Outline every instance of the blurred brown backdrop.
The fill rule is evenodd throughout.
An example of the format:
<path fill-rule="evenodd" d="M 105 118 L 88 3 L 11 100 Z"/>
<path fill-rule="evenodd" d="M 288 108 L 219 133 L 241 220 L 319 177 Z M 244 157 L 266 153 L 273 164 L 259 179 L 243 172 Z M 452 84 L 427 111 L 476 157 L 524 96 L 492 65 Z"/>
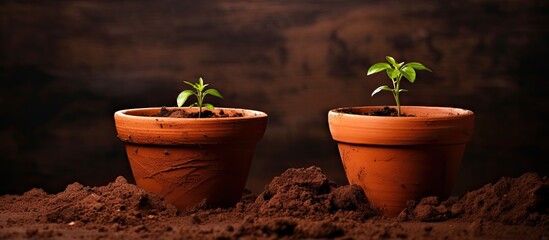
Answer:
<path fill-rule="evenodd" d="M 547 68 L 549 3 L 543 0 L 383 1 L 272 0 L 268 1 L 222 0 L 212 1 L 0 1 L 1 32 L 0 45 L 0 103 L 3 115 L 0 119 L 0 193 L 19 193 L 36 186 L 51 192 L 60 191 L 69 183 L 76 181 L 89 185 L 101 185 L 113 180 L 117 175 L 131 176 L 122 143 L 117 139 L 112 115 L 118 109 L 153 106 L 175 106 L 175 98 L 183 86 L 182 80 L 193 81 L 202 76 L 225 95 L 225 100 L 210 99 L 217 105 L 262 110 L 269 114 L 268 130 L 256 153 L 247 186 L 257 193 L 272 177 L 289 167 L 317 165 L 341 185 L 346 182 L 336 147 L 329 134 L 327 123 L 327 110 L 340 106 L 385 105 L 393 102 L 389 94 L 370 97 L 372 89 L 389 81 L 383 75 L 365 78 L 366 68 L 390 55 L 402 61 L 419 61 L 434 69 L 434 74 L 420 73 L 414 86 L 404 84 L 410 91 L 403 98 L 404 104 L 464 107 L 476 112 L 476 134 L 466 153 L 454 193 L 459 194 L 503 176 L 516 176 L 527 171 L 535 171 L 548 176 L 548 125 Z"/>

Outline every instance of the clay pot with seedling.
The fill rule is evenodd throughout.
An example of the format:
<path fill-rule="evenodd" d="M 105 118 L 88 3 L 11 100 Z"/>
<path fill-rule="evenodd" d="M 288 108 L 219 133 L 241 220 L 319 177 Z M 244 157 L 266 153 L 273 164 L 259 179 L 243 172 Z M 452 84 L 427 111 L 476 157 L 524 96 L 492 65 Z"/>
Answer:
<path fill-rule="evenodd" d="M 182 211 L 201 204 L 210 207 L 224 207 L 234 205 L 241 197 L 256 145 L 265 132 L 268 115 L 260 111 L 232 108 L 220 108 L 204 102 L 207 95 L 223 98 L 221 94 L 215 89 L 208 87 L 200 77 L 198 83 L 184 82 L 193 88 L 182 91 L 177 98 L 177 107 L 162 107 L 129 109 L 117 111 L 114 115 L 118 136 L 125 144 L 128 158 L 137 185 L 148 191 L 159 194 Z M 192 95 L 198 100 L 188 107 L 181 107 Z"/>
<path fill-rule="evenodd" d="M 442 198 L 448 197 L 459 168 L 466 144 L 473 137 L 474 115 L 472 111 L 458 108 L 415 106 L 401 106 L 400 94 L 407 91 L 401 87 L 403 77 L 413 84 L 416 79 L 416 70 L 431 70 L 418 62 L 398 63 L 391 57 L 387 55 L 387 63 L 376 63 L 369 68 L 367 75 L 385 71 L 392 83 L 392 88 L 387 85 L 380 86 L 372 92 L 372 96 L 382 91 L 392 92 L 397 106 L 376 106 L 348 107 L 333 109 L 328 114 L 329 126 L 332 137 L 337 142 L 340 154 L 347 177 L 351 184 L 356 184 L 362 187 L 370 203 L 376 207 L 384 216 L 396 216 L 406 207 L 407 200 L 416 200 L 425 196 L 438 196 Z"/>

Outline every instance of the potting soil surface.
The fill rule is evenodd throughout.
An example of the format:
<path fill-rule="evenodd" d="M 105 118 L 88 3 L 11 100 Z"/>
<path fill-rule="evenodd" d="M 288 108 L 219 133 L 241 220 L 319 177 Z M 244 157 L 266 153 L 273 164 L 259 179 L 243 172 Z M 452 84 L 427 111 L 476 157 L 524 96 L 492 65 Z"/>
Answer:
<path fill-rule="evenodd" d="M 220 110 L 215 112 L 205 109 L 202 112 L 200 117 L 198 113 L 199 112 L 190 112 L 183 110 L 170 110 L 165 107 L 162 107 L 160 111 L 156 114 L 152 116 L 156 117 L 160 117 L 181 118 L 218 118 L 237 117 L 241 117 L 245 116 L 241 113 L 237 112 L 225 112 L 224 110 Z"/>
<path fill-rule="evenodd" d="M 494 184 L 490 184 L 457 198 L 441 201 L 435 197 L 428 197 L 416 202 L 412 200 L 397 218 L 380 217 L 369 205 L 361 189 L 354 185 L 338 186 L 327 178 L 318 167 L 288 169 L 270 182 L 258 196 L 246 192 L 234 208 L 210 209 L 200 205 L 186 212 L 178 212 L 173 206 L 162 201 L 159 196 L 147 192 L 119 177 L 107 186 L 89 187 L 76 183 L 70 185 L 61 193 L 49 194 L 40 189 L 33 189 L 19 196 L 7 195 L 0 197 L 0 239 L 139 239 L 311 239 L 325 238 L 350 239 L 549 239 L 549 178 L 527 173 L 517 178 L 503 178 Z"/>

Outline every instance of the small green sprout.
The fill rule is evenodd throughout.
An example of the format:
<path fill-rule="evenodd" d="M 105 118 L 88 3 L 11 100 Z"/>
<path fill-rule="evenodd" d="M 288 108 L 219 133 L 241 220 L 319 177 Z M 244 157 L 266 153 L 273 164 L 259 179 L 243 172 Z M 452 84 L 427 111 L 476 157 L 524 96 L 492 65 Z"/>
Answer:
<path fill-rule="evenodd" d="M 393 84 L 393 89 L 386 85 L 381 86 L 374 90 L 371 95 L 372 96 L 381 91 L 388 91 L 392 92 L 396 102 L 399 117 L 401 114 L 399 94 L 402 92 L 407 92 L 407 89 L 400 89 L 400 82 L 403 75 L 410 83 L 414 83 L 416 76 L 416 70 L 427 70 L 433 72 L 421 63 L 415 62 L 406 63 L 402 62 L 397 64 L 394 58 L 390 56 L 386 56 L 387 63 L 377 63 L 371 66 L 368 70 L 367 75 L 369 75 L 380 72 L 385 70 L 388 76 L 391 80 Z"/>
<path fill-rule="evenodd" d="M 197 106 L 199 109 L 198 116 L 200 119 L 202 112 L 202 108 L 204 107 L 208 109 L 213 110 L 214 106 L 211 104 L 203 102 L 206 95 L 210 94 L 211 95 L 220 98 L 224 98 L 216 89 L 210 88 L 206 90 L 204 89 L 210 84 L 204 84 L 202 77 L 199 77 L 199 83 L 194 83 L 183 81 L 194 88 L 194 90 L 185 90 L 180 93 L 177 98 L 177 106 L 180 107 L 185 103 L 189 96 L 194 95 L 197 97 L 197 102 L 194 103 L 188 106 L 191 107 Z"/>

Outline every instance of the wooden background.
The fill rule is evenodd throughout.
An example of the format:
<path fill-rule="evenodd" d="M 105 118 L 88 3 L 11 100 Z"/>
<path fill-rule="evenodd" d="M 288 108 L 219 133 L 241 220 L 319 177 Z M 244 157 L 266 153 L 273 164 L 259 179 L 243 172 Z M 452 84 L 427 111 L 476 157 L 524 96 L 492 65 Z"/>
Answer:
<path fill-rule="evenodd" d="M 51 192 L 60 191 L 69 183 L 76 181 L 90 185 L 105 184 L 119 175 L 131 176 L 122 143 L 116 137 L 113 114 L 118 109 L 153 106 L 173 106 L 184 80 L 193 81 L 202 76 L 225 95 L 225 100 L 210 99 L 215 105 L 255 109 L 269 113 L 268 129 L 256 152 L 247 186 L 257 193 L 273 177 L 289 167 L 317 165 L 340 184 L 346 183 L 336 146 L 328 133 L 327 112 L 334 107 L 392 104 L 392 97 L 386 94 L 369 97 L 372 90 L 389 82 L 383 75 L 366 77 L 364 72 L 373 63 L 383 61 L 385 55 L 391 55 L 400 61 L 421 61 L 432 69 L 435 73 L 419 73 L 416 84 L 403 83 L 409 91 L 403 97 L 403 104 L 411 105 L 450 106 L 472 109 L 476 114 L 476 133 L 467 150 L 454 193 L 459 194 L 503 176 L 516 176 L 526 171 L 536 171 L 548 176 L 548 124 L 547 69 L 549 3 L 543 0 L 384 1 L 270 0 L 155 1 L 0 1 L 1 32 L 0 45 L 0 104 L 2 111 L 0 130 L 0 193 L 18 193 L 39 186 Z"/>

